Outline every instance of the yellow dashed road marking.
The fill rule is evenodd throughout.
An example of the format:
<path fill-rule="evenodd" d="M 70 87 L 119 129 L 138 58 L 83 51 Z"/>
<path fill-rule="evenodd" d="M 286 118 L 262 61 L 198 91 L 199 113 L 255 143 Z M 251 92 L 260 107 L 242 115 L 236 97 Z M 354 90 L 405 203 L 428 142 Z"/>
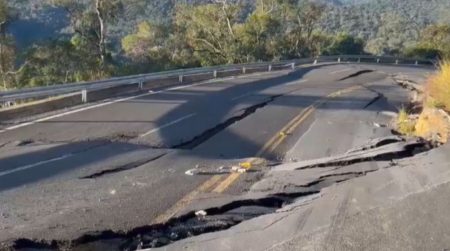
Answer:
<path fill-rule="evenodd" d="M 185 196 L 174 205 L 168 210 L 153 220 L 152 224 L 156 224 L 165 222 L 169 220 L 169 219 L 173 217 L 188 205 L 191 201 L 197 197 L 200 193 L 205 192 L 212 188 L 215 184 L 219 182 L 221 178 L 221 176 L 217 175 L 215 175 L 203 183 L 201 185 Z"/>
<path fill-rule="evenodd" d="M 287 137 L 290 134 L 301 124 L 315 111 L 317 107 L 321 105 L 327 101 L 327 99 L 337 97 L 343 94 L 351 92 L 362 87 L 358 86 L 354 86 L 349 88 L 335 92 L 329 95 L 325 98 L 319 100 L 315 102 L 310 106 L 305 109 L 298 115 L 293 119 L 282 129 L 264 145 L 261 149 L 256 155 L 256 157 L 261 157 L 268 153 L 273 152 Z M 242 173 L 232 173 L 212 191 L 218 193 L 223 193 L 227 189 L 239 178 Z M 247 161 L 252 163 L 258 158 L 252 158 Z"/>
<path fill-rule="evenodd" d="M 216 193 L 222 193 L 227 189 L 240 177 L 241 173 L 232 173 L 221 182 L 223 176 L 217 175 L 213 176 L 198 187 L 185 196 L 163 214 L 157 217 L 153 222 L 153 224 L 165 222 L 174 216 L 182 210 L 201 193 L 211 190 Z M 273 152 L 287 137 L 290 134 L 314 112 L 316 108 L 326 102 L 327 99 L 336 97 L 346 93 L 348 93 L 360 88 L 360 86 L 355 86 L 335 92 L 322 99 L 315 102 L 310 106 L 306 108 L 286 125 L 265 144 L 256 155 L 256 157 L 261 157 L 270 152 Z M 258 164 L 259 158 L 251 158 L 246 161 L 248 165 L 241 166 L 242 168 L 249 169 Z"/>

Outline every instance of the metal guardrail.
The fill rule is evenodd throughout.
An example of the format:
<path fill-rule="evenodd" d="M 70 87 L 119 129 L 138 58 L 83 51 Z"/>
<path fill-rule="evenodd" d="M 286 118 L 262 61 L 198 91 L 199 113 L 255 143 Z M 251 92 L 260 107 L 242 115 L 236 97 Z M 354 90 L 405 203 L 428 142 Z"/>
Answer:
<path fill-rule="evenodd" d="M 4 104 L 21 100 L 36 99 L 75 93 L 81 93 L 83 103 L 88 101 L 87 96 L 89 91 L 98 90 L 127 85 L 138 85 L 138 88 L 142 89 L 145 82 L 153 80 L 161 80 L 169 78 L 178 78 L 179 83 L 182 84 L 185 76 L 190 76 L 211 74 L 211 78 L 216 78 L 219 72 L 239 71 L 244 75 L 248 70 L 265 68 L 268 72 L 275 68 L 290 68 L 295 69 L 295 67 L 306 64 L 315 64 L 327 62 L 347 62 L 370 63 L 413 65 L 432 65 L 435 63 L 429 60 L 400 58 L 390 57 L 380 57 L 361 55 L 341 55 L 339 56 L 322 56 L 315 58 L 309 58 L 276 62 L 268 62 L 247 64 L 229 65 L 173 70 L 169 71 L 112 78 L 103 80 L 65 84 L 57 84 L 43 87 L 29 88 L 0 92 L 0 104 Z"/>

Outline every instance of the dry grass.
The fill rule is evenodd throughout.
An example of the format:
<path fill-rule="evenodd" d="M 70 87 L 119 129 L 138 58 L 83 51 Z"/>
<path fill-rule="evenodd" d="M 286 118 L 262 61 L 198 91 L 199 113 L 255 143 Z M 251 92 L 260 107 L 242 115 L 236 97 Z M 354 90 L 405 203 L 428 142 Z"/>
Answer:
<path fill-rule="evenodd" d="M 423 138 L 431 140 L 437 142 L 446 143 L 450 135 L 450 124 L 445 113 L 436 109 L 432 108 L 425 108 L 420 115 L 415 127 L 415 135 Z"/>
<path fill-rule="evenodd" d="M 450 60 L 446 60 L 441 63 L 439 70 L 436 74 L 432 75 L 428 80 L 426 88 L 426 105 L 438 108 L 445 109 L 446 111 L 450 111 Z"/>
<path fill-rule="evenodd" d="M 402 108 L 399 112 L 398 117 L 396 123 L 398 132 L 404 135 L 411 136 L 415 134 L 415 130 L 416 122 L 410 118 L 410 117 L 406 109 Z"/>
<path fill-rule="evenodd" d="M 450 136 L 450 120 L 447 115 L 443 110 L 450 112 L 450 59 L 441 63 L 438 71 L 428 79 L 424 94 L 423 105 L 423 109 L 416 119 L 415 117 L 410 115 L 406 109 L 400 109 L 396 123 L 398 132 L 404 135 L 411 136 L 416 136 L 437 142 L 446 143 Z"/>

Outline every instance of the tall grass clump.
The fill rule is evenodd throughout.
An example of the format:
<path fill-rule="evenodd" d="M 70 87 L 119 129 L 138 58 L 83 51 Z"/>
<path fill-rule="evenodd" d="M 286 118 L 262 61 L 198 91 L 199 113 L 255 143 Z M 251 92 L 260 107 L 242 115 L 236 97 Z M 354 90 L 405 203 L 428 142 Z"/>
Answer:
<path fill-rule="evenodd" d="M 450 112 L 450 60 L 444 60 L 440 65 L 438 72 L 431 76 L 428 80 L 426 88 L 426 104 L 437 108 L 441 108 L 446 110 L 446 111 Z"/>
<path fill-rule="evenodd" d="M 415 131 L 415 125 L 416 125 L 415 121 L 410 119 L 408 112 L 407 113 L 406 109 L 403 108 L 399 111 L 397 121 L 396 120 L 397 125 L 397 129 L 399 133 L 410 136 L 414 135 Z"/>

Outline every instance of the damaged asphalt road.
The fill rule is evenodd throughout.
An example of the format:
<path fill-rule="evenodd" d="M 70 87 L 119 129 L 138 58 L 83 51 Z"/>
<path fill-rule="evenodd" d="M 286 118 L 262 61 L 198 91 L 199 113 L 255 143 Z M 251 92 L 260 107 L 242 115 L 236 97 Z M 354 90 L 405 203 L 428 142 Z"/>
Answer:
<path fill-rule="evenodd" d="M 430 150 L 426 143 L 412 139 L 404 139 L 393 136 L 389 126 L 391 119 L 384 112 L 393 112 L 408 100 L 408 92 L 395 84 L 383 72 L 343 64 L 252 76 L 222 82 L 218 81 L 134 99 L 28 126 L 1 134 L 0 167 L 0 247 L 87 250 L 130 250 L 141 248 L 161 247 L 175 250 L 195 236 L 202 238 L 210 233 L 220 234 L 258 219 L 278 214 L 300 203 L 308 203 L 323 196 L 323 190 L 387 169 L 396 168 L 401 161 Z M 241 173 L 215 172 L 222 167 L 231 167 L 254 157 L 267 160 L 265 164 Z M 207 173 L 191 176 L 184 174 L 197 166 Z M 30 142 L 24 145 L 8 143 L 21 141 Z M 408 73 L 409 68 L 392 69 Z M 225 187 L 224 192 L 216 192 L 218 186 Z M 234 175 L 233 181 L 223 185 Z M 353 88 L 348 93 L 342 90 Z"/>
<path fill-rule="evenodd" d="M 245 194 L 224 199 L 212 199 L 208 203 L 217 205 L 213 207 L 211 206 L 200 211 L 192 211 L 171 219 L 165 223 L 138 227 L 127 232 L 102 231 L 86 234 L 74 240 L 66 241 L 35 241 L 24 239 L 14 241 L 14 249 L 38 248 L 48 250 L 61 250 L 69 248 L 75 250 L 131 250 L 162 247 L 190 237 L 225 230 L 239 224 L 264 215 L 271 216 L 291 210 L 302 205 L 320 197 L 320 193 L 324 188 L 378 171 L 397 166 L 399 164 L 392 164 L 394 153 L 400 159 L 405 159 L 424 150 L 425 143 L 413 142 L 406 142 L 399 138 L 389 137 L 374 140 L 370 143 L 348 153 L 325 160 L 313 160 L 314 165 L 308 165 L 309 170 L 305 170 L 305 164 L 300 162 L 275 166 L 267 173 L 265 178 L 253 185 L 250 191 Z M 370 150 L 375 150 L 381 152 L 375 157 L 387 159 L 382 161 L 370 155 Z M 394 152 L 388 153 L 381 148 L 393 146 Z M 360 157 L 360 162 L 349 160 L 356 159 L 355 155 Z M 202 243 L 195 243 L 195 247 L 202 247 Z M 368 153 L 371 157 L 359 156 Z M 415 148 L 421 148 L 418 152 Z M 341 162 L 343 158 L 348 160 Z M 298 166 L 294 169 L 289 167 Z M 200 250 L 196 248 L 191 250 Z"/>

